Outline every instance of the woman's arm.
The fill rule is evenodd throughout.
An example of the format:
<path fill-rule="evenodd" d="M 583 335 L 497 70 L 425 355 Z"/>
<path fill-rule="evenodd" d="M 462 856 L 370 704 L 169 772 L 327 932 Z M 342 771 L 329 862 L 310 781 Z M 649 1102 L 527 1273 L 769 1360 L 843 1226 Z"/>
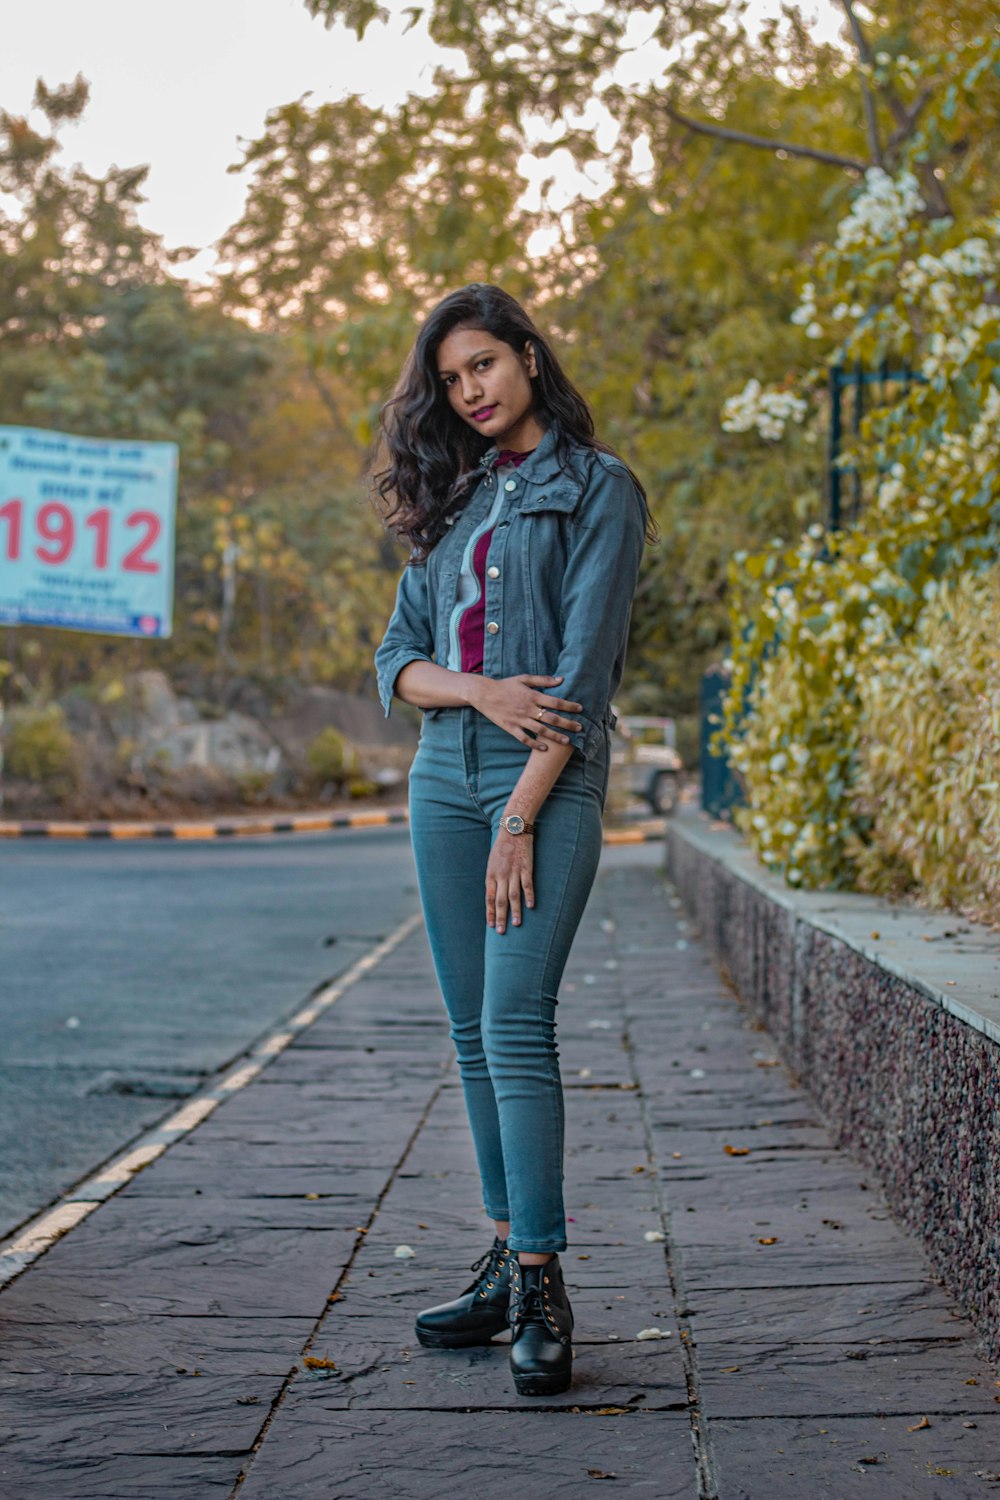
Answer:
<path fill-rule="evenodd" d="M 525 674 L 501 679 L 491 679 L 480 674 L 457 672 L 422 659 L 414 659 L 403 667 L 395 681 L 395 694 L 404 701 L 422 708 L 471 706 L 529 748 L 548 750 L 548 740 L 563 745 L 568 744 L 567 736 L 559 730 L 577 731 L 582 727 L 578 721 L 562 716 L 577 712 L 581 705 L 552 695 L 541 690 L 561 683 L 561 677 Z"/>
<path fill-rule="evenodd" d="M 501 934 L 506 930 L 508 911 L 514 926 L 520 925 L 522 918 L 522 896 L 527 909 L 534 907 L 533 866 L 534 836 L 529 834 L 510 835 L 501 827 L 493 846 L 488 863 L 486 881 L 486 921 Z M 553 752 L 543 759 L 533 756 L 529 757 L 505 807 L 505 815 L 517 813 L 528 822 L 533 821 L 572 754 L 572 745 L 564 743 L 552 747 Z"/>

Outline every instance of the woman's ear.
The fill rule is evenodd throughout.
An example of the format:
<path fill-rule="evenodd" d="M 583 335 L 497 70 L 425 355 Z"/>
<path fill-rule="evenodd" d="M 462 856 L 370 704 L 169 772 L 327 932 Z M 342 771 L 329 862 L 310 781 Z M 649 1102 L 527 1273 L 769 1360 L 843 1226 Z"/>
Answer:
<path fill-rule="evenodd" d="M 522 356 L 525 366 L 529 378 L 535 378 L 538 372 L 536 358 L 534 348 L 530 341 L 525 344 Z"/>

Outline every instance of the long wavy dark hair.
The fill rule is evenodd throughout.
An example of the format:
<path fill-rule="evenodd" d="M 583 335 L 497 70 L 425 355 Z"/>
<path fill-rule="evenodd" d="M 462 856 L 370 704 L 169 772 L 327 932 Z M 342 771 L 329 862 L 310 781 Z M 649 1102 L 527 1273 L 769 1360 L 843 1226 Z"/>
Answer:
<path fill-rule="evenodd" d="M 473 283 L 446 296 L 426 317 L 393 395 L 381 412 L 376 462 L 385 461 L 372 475 L 374 498 L 387 528 L 410 541 L 413 562 L 422 562 L 447 530 L 445 517 L 466 499 L 481 471 L 478 464 L 492 442 L 471 429 L 452 408 L 437 367 L 437 353 L 442 342 L 456 327 L 483 330 L 522 354 L 529 341 L 534 349 L 537 373 L 533 381 L 535 414 L 544 427 L 556 427 L 557 455 L 565 463 L 574 444 L 610 454 L 614 451 L 595 437 L 593 418 L 585 400 L 563 371 L 551 346 L 518 302 L 496 285 Z M 629 469 L 646 506 L 648 537 L 656 537 L 643 486 Z"/>

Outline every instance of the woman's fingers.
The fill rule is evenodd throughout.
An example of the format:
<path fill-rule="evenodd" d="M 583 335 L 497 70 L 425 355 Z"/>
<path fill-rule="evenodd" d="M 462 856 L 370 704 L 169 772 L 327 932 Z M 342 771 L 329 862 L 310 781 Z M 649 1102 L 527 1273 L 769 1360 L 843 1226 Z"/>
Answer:
<path fill-rule="evenodd" d="M 536 721 L 549 728 L 559 728 L 574 731 L 582 730 L 582 724 L 577 720 L 556 713 L 552 710 L 540 706 L 536 713 Z M 538 718 L 539 713 L 543 713 L 543 717 Z"/>
<path fill-rule="evenodd" d="M 516 872 L 514 872 L 508 888 L 508 903 L 511 921 L 516 926 L 520 926 L 522 913 L 521 902 L 521 890 Z"/>
<path fill-rule="evenodd" d="M 526 868 L 511 867 L 501 870 L 499 874 L 488 873 L 486 883 L 486 901 L 487 923 L 502 935 L 508 925 L 521 926 L 525 907 L 532 909 L 535 900 L 530 855 Z"/>

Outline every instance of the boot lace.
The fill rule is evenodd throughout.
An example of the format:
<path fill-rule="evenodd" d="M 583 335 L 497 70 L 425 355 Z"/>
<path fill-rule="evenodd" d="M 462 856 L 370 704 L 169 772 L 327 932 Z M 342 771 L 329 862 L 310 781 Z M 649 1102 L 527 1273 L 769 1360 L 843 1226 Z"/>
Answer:
<path fill-rule="evenodd" d="M 523 1289 L 511 1309 L 511 1322 L 514 1327 L 529 1323 L 537 1323 L 549 1326 L 542 1304 L 540 1288 L 535 1284 Z"/>

